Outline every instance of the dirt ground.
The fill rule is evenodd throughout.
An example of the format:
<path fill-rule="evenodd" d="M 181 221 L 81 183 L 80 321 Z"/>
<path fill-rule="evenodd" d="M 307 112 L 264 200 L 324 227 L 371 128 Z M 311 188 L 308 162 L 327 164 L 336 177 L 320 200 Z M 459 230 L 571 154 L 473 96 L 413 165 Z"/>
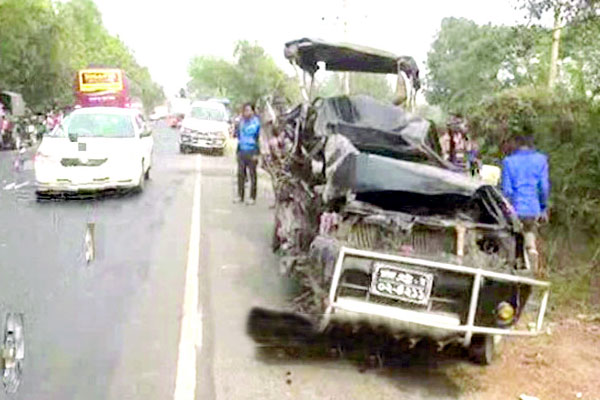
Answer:
<path fill-rule="evenodd" d="M 549 325 L 549 334 L 534 338 L 512 338 L 501 343 L 500 352 L 494 364 L 485 368 L 472 365 L 463 364 L 452 367 L 448 374 L 460 388 L 465 400 L 501 400 L 518 399 L 523 394 L 536 397 L 541 400 L 583 399 L 588 400 L 600 400 L 600 322 L 585 322 L 576 318 L 566 318 Z"/>

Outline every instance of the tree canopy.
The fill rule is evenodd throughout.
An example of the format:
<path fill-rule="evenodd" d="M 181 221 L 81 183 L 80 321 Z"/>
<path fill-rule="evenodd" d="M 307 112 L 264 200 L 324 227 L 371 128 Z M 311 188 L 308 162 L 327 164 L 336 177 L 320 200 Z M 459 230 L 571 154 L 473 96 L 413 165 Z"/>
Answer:
<path fill-rule="evenodd" d="M 546 39 L 545 30 L 541 28 L 531 28 L 484 25 L 478 25 L 472 21 L 461 18 L 447 18 L 442 21 L 441 28 L 428 54 L 427 67 L 428 67 L 426 97 L 429 103 L 442 105 L 448 109 L 463 109 L 479 101 L 485 96 L 509 87 L 536 84 L 541 77 L 540 63 L 544 61 L 544 48 L 551 46 Z"/>
<path fill-rule="evenodd" d="M 549 155 L 552 190 L 550 203 L 551 223 L 550 234 L 545 238 L 553 243 L 552 252 L 560 257 L 547 259 L 551 268 L 559 267 L 562 260 L 572 260 L 576 255 L 583 265 L 589 260 L 589 249 L 598 249 L 598 183 L 600 152 L 600 54 L 600 17 L 589 11 L 595 3 L 582 4 L 577 0 L 541 0 L 523 2 L 532 7 L 535 17 L 554 10 L 557 5 L 564 14 L 561 24 L 560 46 L 554 66 L 557 72 L 555 84 L 549 87 L 553 43 L 553 30 L 536 25 L 531 18 L 527 24 L 515 27 L 480 25 L 466 19 L 448 18 L 443 20 L 438 34 L 429 52 L 426 97 L 430 104 L 437 105 L 446 113 L 462 113 L 469 121 L 471 135 L 481 143 L 484 162 L 496 162 L 504 156 L 502 145 L 512 137 L 525 133 L 532 126 L 537 148 Z"/>
<path fill-rule="evenodd" d="M 295 79 L 287 76 L 275 63 L 273 59 L 257 44 L 246 41 L 239 41 L 236 45 L 234 53 L 234 61 L 230 62 L 223 59 L 206 56 L 196 56 L 190 62 L 188 69 L 191 80 L 187 87 L 194 96 L 217 96 L 228 97 L 234 105 L 240 105 L 246 102 L 256 103 L 266 96 L 277 94 L 285 98 L 290 102 L 296 102 L 299 97 L 299 86 Z"/>
<path fill-rule="evenodd" d="M 103 65 L 124 69 L 130 84 L 130 95 L 134 98 L 140 98 L 148 110 L 164 98 L 162 89 L 152 79 L 148 70 L 138 64 L 131 50 L 118 38 L 108 33 L 102 22 L 101 14 L 92 0 L 72 0 L 65 2 L 46 0 L 1 0 L 0 5 L 0 53 L 2 57 L 0 64 L 0 88 L 22 93 L 29 107 L 40 108 L 53 104 L 68 105 L 73 103 L 73 83 L 76 71 L 91 65 Z"/>
<path fill-rule="evenodd" d="M 350 73 L 349 83 L 351 95 L 367 95 L 385 102 L 391 102 L 394 97 L 394 92 L 387 80 L 385 75 L 380 74 L 362 73 Z M 318 95 L 322 97 L 328 97 L 343 94 L 344 90 L 343 74 L 333 74 L 320 84 L 317 90 Z"/>

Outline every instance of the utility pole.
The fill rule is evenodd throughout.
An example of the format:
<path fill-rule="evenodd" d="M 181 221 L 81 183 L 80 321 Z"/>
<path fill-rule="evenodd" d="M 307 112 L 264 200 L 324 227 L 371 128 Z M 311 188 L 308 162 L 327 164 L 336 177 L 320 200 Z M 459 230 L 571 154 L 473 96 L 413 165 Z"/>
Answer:
<path fill-rule="evenodd" d="M 348 43 L 348 0 L 343 0 L 343 17 L 344 37 L 344 41 Z M 350 95 L 350 73 L 348 72 L 343 73 L 344 91 L 345 95 Z"/>
<path fill-rule="evenodd" d="M 553 28 L 552 41 L 551 56 L 549 77 L 548 84 L 551 91 L 555 86 L 558 70 L 558 62 L 560 42 L 561 31 L 562 29 L 561 24 L 560 7 L 557 3 L 554 10 L 554 24 Z"/>

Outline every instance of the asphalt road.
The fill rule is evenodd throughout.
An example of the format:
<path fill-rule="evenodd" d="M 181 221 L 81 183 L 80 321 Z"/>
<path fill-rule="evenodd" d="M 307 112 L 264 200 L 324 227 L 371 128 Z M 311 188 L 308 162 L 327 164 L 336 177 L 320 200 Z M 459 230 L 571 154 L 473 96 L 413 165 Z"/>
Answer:
<path fill-rule="evenodd" d="M 16 310 L 25 314 L 26 354 L 24 379 L 15 399 L 39 400 L 46 399 L 173 399 L 180 360 L 195 352 L 195 399 L 203 399 L 425 399 L 459 398 L 458 390 L 442 369 L 428 367 L 360 369 L 355 362 L 325 358 L 296 358 L 259 352 L 245 333 L 246 314 L 254 304 L 276 308 L 284 304 L 292 291 L 291 284 L 278 276 L 277 261 L 268 248 L 272 223 L 269 184 L 264 177 L 260 183 L 258 203 L 254 206 L 232 204 L 234 162 L 231 157 L 179 154 L 175 132 L 159 124 L 155 130 L 155 156 L 150 180 L 142 194 L 120 197 L 37 203 L 33 195 L 32 150 L 22 172 L 13 171 L 14 152 L 0 152 L 0 315 Z M 197 290 L 197 316 L 192 347 L 181 347 L 187 326 L 184 322 L 188 290 L 191 227 L 199 228 L 198 273 L 192 293 Z M 84 235 L 89 222 L 96 223 L 97 258 L 88 265 L 84 255 Z M 199 224 L 194 225 L 194 197 L 198 201 Z"/>

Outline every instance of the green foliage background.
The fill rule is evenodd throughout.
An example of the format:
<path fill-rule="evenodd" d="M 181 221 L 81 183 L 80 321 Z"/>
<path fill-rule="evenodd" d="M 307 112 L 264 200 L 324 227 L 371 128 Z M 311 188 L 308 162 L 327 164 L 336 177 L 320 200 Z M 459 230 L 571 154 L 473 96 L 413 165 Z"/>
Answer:
<path fill-rule="evenodd" d="M 51 105 L 65 106 L 73 103 L 73 84 L 77 70 L 93 64 L 120 68 L 124 69 L 129 80 L 131 98 L 140 98 L 148 111 L 164 99 L 163 89 L 153 81 L 148 70 L 137 63 L 133 54 L 118 37 L 110 35 L 103 25 L 100 13 L 92 0 L 73 0 L 66 2 L 46 0 L 0 0 L 0 89 L 22 93 L 29 107 L 40 110 Z"/>
<path fill-rule="evenodd" d="M 557 5 L 568 12 L 562 31 L 556 85 L 553 90 L 548 89 L 552 31 L 536 25 L 508 26 L 479 25 L 466 19 L 445 18 L 428 55 L 426 97 L 430 104 L 438 106 L 446 115 L 456 113 L 465 115 L 469 121 L 472 135 L 482 143 L 484 162 L 497 163 L 504 157 L 502 146 L 512 137 L 522 133 L 526 124 L 533 127 L 537 148 L 549 155 L 551 182 L 551 225 L 541 230 L 545 241 L 545 258 L 557 287 L 554 291 L 564 303 L 576 301 L 578 305 L 588 306 L 598 288 L 593 287 L 590 277 L 599 274 L 600 235 L 600 74 L 600 19 L 587 9 L 580 11 L 573 0 L 558 1 L 542 0 L 527 5 L 540 15 L 552 11 Z"/>
<path fill-rule="evenodd" d="M 288 103 L 293 104 L 298 102 L 300 98 L 300 90 L 296 80 L 286 75 L 275 63 L 262 47 L 257 44 L 242 40 L 237 43 L 234 52 L 234 61 L 230 62 L 226 60 L 207 56 L 196 56 L 190 62 L 188 70 L 191 79 L 188 85 L 188 89 L 194 97 L 205 96 L 212 96 L 227 97 L 232 101 L 232 105 L 236 108 L 247 102 L 256 104 L 266 97 L 276 94 L 286 99 Z"/>

